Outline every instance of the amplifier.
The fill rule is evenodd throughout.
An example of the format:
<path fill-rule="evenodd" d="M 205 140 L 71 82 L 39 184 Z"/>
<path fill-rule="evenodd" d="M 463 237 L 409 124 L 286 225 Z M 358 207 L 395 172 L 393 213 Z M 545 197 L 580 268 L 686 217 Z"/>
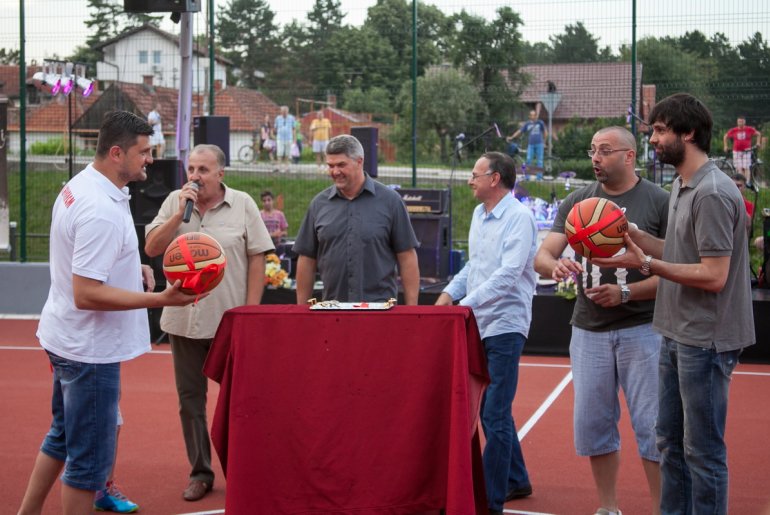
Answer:
<path fill-rule="evenodd" d="M 409 213 L 433 214 L 433 215 L 449 213 L 450 189 L 418 189 L 400 188 L 396 190 L 400 195 L 406 206 Z"/>

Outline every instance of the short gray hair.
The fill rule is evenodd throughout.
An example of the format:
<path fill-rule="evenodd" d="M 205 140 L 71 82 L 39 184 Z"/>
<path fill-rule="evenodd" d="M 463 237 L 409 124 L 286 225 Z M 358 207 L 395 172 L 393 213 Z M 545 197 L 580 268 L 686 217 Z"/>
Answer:
<path fill-rule="evenodd" d="M 334 137 L 330 139 L 325 150 L 327 155 L 336 155 L 343 154 L 349 158 L 352 159 L 364 158 L 364 150 L 359 140 L 352 135 L 343 134 Z"/>
<path fill-rule="evenodd" d="M 226 165 L 226 157 L 224 153 L 221 148 L 216 145 L 210 144 L 198 144 L 191 150 L 190 155 L 194 153 L 205 151 L 211 152 L 215 157 L 218 165 L 220 169 L 224 169 Z"/>

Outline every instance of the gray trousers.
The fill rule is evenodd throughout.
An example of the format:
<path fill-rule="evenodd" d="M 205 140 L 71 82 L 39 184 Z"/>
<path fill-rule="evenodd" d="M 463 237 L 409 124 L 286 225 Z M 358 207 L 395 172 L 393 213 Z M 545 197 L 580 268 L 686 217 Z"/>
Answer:
<path fill-rule="evenodd" d="M 195 339 L 169 334 L 173 359 L 175 379 L 179 402 L 179 413 L 188 459 L 191 466 L 190 479 L 201 480 L 213 485 L 214 474 L 211 464 L 211 447 L 207 421 L 206 408 L 208 380 L 202 371 L 204 363 L 213 339 Z"/>

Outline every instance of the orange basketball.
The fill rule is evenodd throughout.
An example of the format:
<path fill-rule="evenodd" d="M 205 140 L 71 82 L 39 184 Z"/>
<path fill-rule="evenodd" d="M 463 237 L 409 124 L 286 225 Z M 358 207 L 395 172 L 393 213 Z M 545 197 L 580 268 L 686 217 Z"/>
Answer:
<path fill-rule="evenodd" d="M 173 240 L 164 253 L 163 264 L 163 271 L 166 278 L 172 283 L 178 280 L 182 280 L 181 291 L 190 294 L 200 294 L 210 291 L 220 283 L 224 276 L 226 261 L 225 253 L 219 242 L 209 235 L 198 232 L 192 232 L 182 235 Z"/>
<path fill-rule="evenodd" d="M 572 248 L 579 254 L 589 259 L 595 257 L 610 257 L 616 254 L 620 249 L 625 247 L 623 236 L 627 232 L 628 223 L 623 210 L 610 200 L 596 197 L 591 197 L 575 204 L 567 216 L 565 224 L 565 233 Z"/>

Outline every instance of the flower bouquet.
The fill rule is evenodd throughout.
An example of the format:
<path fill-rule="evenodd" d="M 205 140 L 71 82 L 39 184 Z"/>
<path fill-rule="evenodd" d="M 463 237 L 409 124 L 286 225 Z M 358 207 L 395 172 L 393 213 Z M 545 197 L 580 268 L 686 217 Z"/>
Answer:
<path fill-rule="evenodd" d="M 565 298 L 567 300 L 574 300 L 577 296 L 577 285 L 572 274 L 565 279 L 558 282 L 556 286 L 555 295 Z"/>
<path fill-rule="evenodd" d="M 265 279 L 265 285 L 274 288 L 291 288 L 292 282 L 287 273 L 281 266 L 280 258 L 275 253 L 271 253 L 266 256 Z"/>

